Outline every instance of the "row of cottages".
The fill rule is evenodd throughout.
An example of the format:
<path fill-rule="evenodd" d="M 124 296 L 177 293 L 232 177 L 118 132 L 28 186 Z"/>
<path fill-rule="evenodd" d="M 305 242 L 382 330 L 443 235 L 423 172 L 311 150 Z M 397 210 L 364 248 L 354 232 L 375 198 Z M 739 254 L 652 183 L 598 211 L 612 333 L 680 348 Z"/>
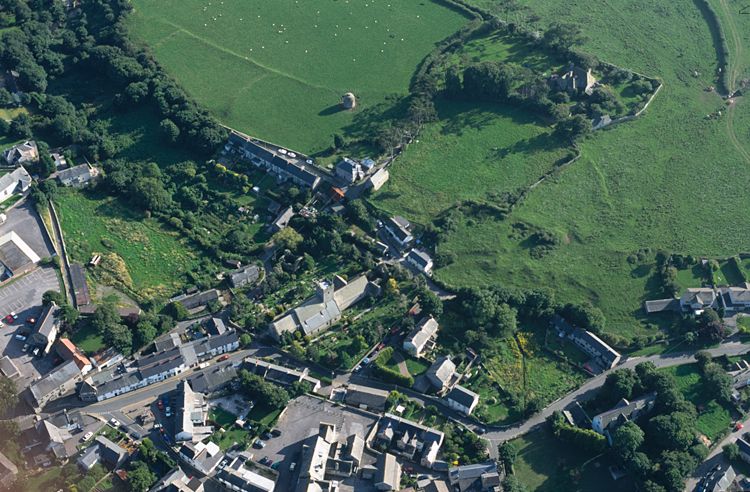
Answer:
<path fill-rule="evenodd" d="M 32 383 L 27 390 L 26 398 L 31 407 L 36 411 L 40 410 L 49 402 L 74 392 L 75 388 L 92 369 L 92 362 L 67 338 L 61 338 L 54 346 L 63 363 L 38 380 Z"/>
<path fill-rule="evenodd" d="M 337 490 L 337 480 L 355 475 L 361 466 L 365 445 L 364 440 L 358 435 L 341 436 L 338 431 L 336 425 L 331 423 L 321 422 L 316 433 L 303 441 L 299 465 L 299 476 L 295 490 L 299 491 L 322 490 Z"/>
<path fill-rule="evenodd" d="M 134 365 L 136 369 L 119 375 L 113 368 L 98 373 L 86 379 L 79 392 L 79 398 L 85 401 L 99 401 L 106 400 L 172 377 L 182 373 L 194 366 L 200 361 L 212 358 L 218 355 L 234 351 L 239 348 L 239 340 L 236 331 L 229 330 L 219 335 L 206 337 L 184 344 L 178 339 L 169 338 L 167 348 L 138 359 Z"/>
<path fill-rule="evenodd" d="M 307 168 L 306 163 L 301 162 L 294 154 L 278 152 L 262 146 L 248 137 L 244 137 L 235 132 L 231 132 L 225 150 L 235 150 L 239 155 L 253 163 L 256 167 L 265 169 L 268 173 L 276 175 L 281 181 L 290 181 L 298 185 L 315 189 L 320 184 L 321 178 Z"/>
<path fill-rule="evenodd" d="M 403 341 L 403 350 L 415 357 L 419 358 L 426 352 L 430 351 L 435 345 L 435 341 L 439 328 L 438 322 L 431 316 L 422 319 L 411 331 Z"/>
<path fill-rule="evenodd" d="M 741 287 L 723 287 L 715 289 L 706 287 L 702 288 L 688 288 L 680 298 L 679 302 L 681 311 L 698 315 L 707 309 L 712 309 L 717 310 L 722 308 L 727 312 L 736 312 L 743 311 L 750 308 L 750 282 Z"/>
<path fill-rule="evenodd" d="M 378 295 L 381 289 L 367 279 L 364 274 L 348 282 L 339 276 L 335 277 L 334 282 L 322 281 L 317 285 L 316 294 L 297 307 L 285 313 L 269 325 L 270 336 L 279 341 L 285 333 L 292 333 L 299 330 L 303 332 L 305 336 L 314 335 L 330 327 L 340 320 L 343 312 L 350 307 L 369 295 Z"/>
<path fill-rule="evenodd" d="M 436 461 L 441 446 L 444 440 L 444 434 L 440 431 L 392 414 L 386 413 L 380 420 L 370 435 L 370 446 L 402 456 L 411 461 L 417 462 L 426 467 L 432 468 Z"/>
<path fill-rule="evenodd" d="M 172 298 L 168 301 L 171 303 L 180 303 L 185 309 L 190 310 L 205 306 L 212 302 L 221 302 L 221 292 L 217 289 L 211 289 L 201 292 L 185 293 Z"/>
<path fill-rule="evenodd" d="M 595 334 L 589 331 L 574 326 L 569 323 L 559 315 L 555 315 L 551 323 L 561 336 L 566 336 L 578 346 L 583 351 L 593 359 L 585 365 L 589 370 L 596 373 L 608 370 L 617 365 L 621 358 L 621 354 L 615 350 Z"/>
<path fill-rule="evenodd" d="M 16 193 L 25 193 L 30 187 L 32 183 L 32 178 L 22 165 L 11 172 L 0 177 L 0 203 L 4 202 Z"/>
<path fill-rule="evenodd" d="M 623 399 L 613 408 L 607 411 L 597 415 L 592 420 L 592 429 L 598 433 L 604 435 L 610 444 L 612 444 L 612 434 L 618 427 L 626 422 L 635 420 L 651 411 L 654 405 L 656 396 L 652 393 L 632 401 L 633 402 Z"/>

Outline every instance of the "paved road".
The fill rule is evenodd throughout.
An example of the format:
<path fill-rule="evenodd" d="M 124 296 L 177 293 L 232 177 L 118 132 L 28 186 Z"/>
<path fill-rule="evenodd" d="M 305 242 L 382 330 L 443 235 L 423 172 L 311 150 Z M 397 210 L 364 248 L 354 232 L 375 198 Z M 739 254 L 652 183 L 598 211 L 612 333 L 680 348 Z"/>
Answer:
<path fill-rule="evenodd" d="M 549 405 L 540 412 L 522 423 L 505 429 L 489 431 L 484 437 L 490 440 L 492 453 L 496 453 L 497 444 L 523 435 L 543 425 L 547 418 L 557 411 L 562 410 L 575 401 L 585 401 L 593 398 L 606 379 L 607 374 L 612 371 L 608 371 L 589 380 L 576 390 Z M 627 368 L 633 368 L 641 362 L 650 361 L 660 368 L 685 364 L 694 362 L 693 355 L 695 351 L 672 354 L 629 358 L 614 369 Z M 725 355 L 731 356 L 743 354 L 750 351 L 750 345 L 744 345 L 736 341 L 723 343 L 720 347 L 707 350 L 715 357 Z"/>

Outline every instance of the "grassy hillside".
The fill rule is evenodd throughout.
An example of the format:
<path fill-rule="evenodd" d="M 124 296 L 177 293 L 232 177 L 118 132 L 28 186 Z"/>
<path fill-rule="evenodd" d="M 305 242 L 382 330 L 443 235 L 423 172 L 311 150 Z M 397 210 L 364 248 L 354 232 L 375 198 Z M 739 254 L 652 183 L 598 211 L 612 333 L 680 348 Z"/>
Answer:
<path fill-rule="evenodd" d="M 543 19 L 572 21 L 584 26 L 589 39 L 585 49 L 610 62 L 661 78 L 666 85 L 643 118 L 599 133 L 582 144 L 582 158 L 556 178 L 536 188 L 505 222 L 482 221 L 463 224 L 441 247 L 459 254 L 456 263 L 435 273 L 441 279 L 458 286 L 497 283 L 520 286 L 547 286 L 555 289 L 562 300 L 590 299 L 604 310 L 611 331 L 624 335 L 651 331 L 641 310 L 641 302 L 659 293 L 653 290 L 651 265 L 628 264 L 627 256 L 641 248 L 664 249 L 697 255 L 729 255 L 745 249 L 750 225 L 736 220 L 732 211 L 749 207 L 750 199 L 743 189 L 750 178 L 750 162 L 746 163 L 729 138 L 724 102 L 717 94 L 704 91 L 715 84 L 716 54 L 709 27 L 694 3 L 686 0 L 657 4 L 645 1 L 608 1 L 595 10 L 583 2 L 564 2 L 556 0 L 522 0 Z M 565 239 L 556 250 L 540 259 L 531 258 L 526 243 L 514 237 L 511 225 L 517 221 L 555 232 Z M 747 101 L 738 100 L 732 124 L 738 135 L 750 136 Z M 722 110 L 722 116 L 712 120 L 705 116 Z"/>
<path fill-rule="evenodd" d="M 463 15 L 431 1 L 417 2 L 409 0 L 363 0 L 308 2 L 285 0 L 266 1 L 231 0 L 209 3 L 202 0 L 135 0 L 131 24 L 135 35 L 151 47 L 157 58 L 198 101 L 210 109 L 224 123 L 260 137 L 306 152 L 320 151 L 332 143 L 332 135 L 356 123 L 362 108 L 373 107 L 385 101 L 389 94 L 405 94 L 417 65 L 438 41 L 453 33 L 468 20 Z M 360 109 L 352 112 L 339 110 L 340 96 L 350 90 L 359 97 Z"/>
<path fill-rule="evenodd" d="M 428 223 L 438 214 L 460 200 L 485 198 L 489 192 L 513 191 L 531 184 L 552 167 L 553 163 L 565 155 L 565 149 L 548 128 L 541 126 L 527 110 L 498 105 L 486 104 L 479 107 L 475 104 L 449 101 L 441 101 L 438 105 L 440 121 L 427 126 L 415 143 L 391 167 L 391 179 L 373 198 L 373 203 L 389 212 L 402 214 L 417 222 Z"/>

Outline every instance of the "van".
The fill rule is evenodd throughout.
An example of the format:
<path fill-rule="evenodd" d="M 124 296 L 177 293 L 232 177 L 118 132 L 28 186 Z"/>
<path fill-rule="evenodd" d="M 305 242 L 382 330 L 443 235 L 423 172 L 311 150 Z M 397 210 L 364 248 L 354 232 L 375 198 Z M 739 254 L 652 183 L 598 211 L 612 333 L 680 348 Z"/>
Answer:
<path fill-rule="evenodd" d="M 296 462 L 292 462 L 289 468 L 289 471 L 292 472 L 295 470 L 296 466 Z"/>

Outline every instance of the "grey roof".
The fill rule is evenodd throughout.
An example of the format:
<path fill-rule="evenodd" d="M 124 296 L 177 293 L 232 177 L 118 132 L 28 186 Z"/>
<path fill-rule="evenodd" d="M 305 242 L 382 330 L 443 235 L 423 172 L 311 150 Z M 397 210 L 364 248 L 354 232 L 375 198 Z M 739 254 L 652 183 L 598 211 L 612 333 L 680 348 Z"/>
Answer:
<path fill-rule="evenodd" d="M 278 229 L 282 229 L 286 227 L 291 219 L 294 217 L 295 213 L 293 207 L 289 206 L 283 210 L 276 218 L 272 224 Z"/>
<path fill-rule="evenodd" d="M 741 302 L 745 303 L 750 302 L 750 289 L 739 287 L 730 287 L 728 290 L 729 293 L 733 302 Z"/>
<path fill-rule="evenodd" d="M 229 138 L 230 142 L 241 147 L 246 151 L 267 162 L 271 162 L 275 154 L 269 150 L 233 132 L 232 131 Z"/>
<path fill-rule="evenodd" d="M 467 408 L 472 406 L 475 402 L 479 400 L 479 395 L 476 393 L 460 385 L 455 385 L 451 390 L 445 397 L 447 399 L 452 400 L 462 405 Z"/>
<path fill-rule="evenodd" d="M 78 465 L 85 469 L 85 470 L 89 470 L 99 462 L 101 456 L 98 443 L 94 443 L 83 451 L 79 457 L 77 461 Z"/>
<path fill-rule="evenodd" d="M 391 217 L 386 224 L 386 226 L 389 230 L 393 234 L 402 242 L 406 242 L 412 239 L 412 235 L 407 229 L 403 222 L 396 217 Z"/>
<path fill-rule="evenodd" d="M 613 364 L 616 359 L 620 357 L 620 354 L 595 334 L 589 331 L 578 328 L 577 327 L 573 332 L 571 336 L 584 341 L 596 350 L 599 357 L 606 361 L 609 365 Z"/>
<path fill-rule="evenodd" d="M 220 292 L 216 289 L 209 289 L 209 290 L 192 294 L 184 294 L 171 298 L 169 302 L 178 302 L 188 309 L 192 309 L 195 307 L 207 304 L 209 302 L 220 299 Z"/>
<path fill-rule="evenodd" d="M 144 379 L 166 372 L 183 364 L 187 367 L 193 365 L 196 360 L 195 352 L 192 346 L 188 345 L 171 348 L 164 351 L 155 353 L 140 359 L 136 362 L 140 376 Z"/>
<path fill-rule="evenodd" d="M 697 303 L 706 306 L 710 306 L 714 301 L 716 297 L 716 292 L 711 288 L 688 288 L 682 296 L 680 301 L 684 304 L 692 304 Z"/>
<path fill-rule="evenodd" d="M 175 469 L 169 472 L 160 479 L 148 492 L 194 492 L 198 490 L 202 490 L 203 482 L 196 477 L 191 477 L 186 474 L 182 468 L 178 465 Z"/>
<path fill-rule="evenodd" d="M 154 346 L 156 351 L 159 352 L 165 351 L 181 345 L 182 341 L 180 335 L 177 333 L 168 333 L 154 341 Z"/>
<path fill-rule="evenodd" d="M 190 379 L 191 385 L 194 391 L 206 394 L 212 393 L 221 389 L 226 386 L 229 382 L 237 376 L 237 369 L 230 364 L 225 366 L 215 366 L 209 370 L 205 370 Z"/>
<path fill-rule="evenodd" d="M 10 164 L 14 164 L 18 162 L 22 162 L 38 158 L 38 149 L 35 141 L 29 140 L 4 151 L 3 155 L 5 160 Z"/>
<path fill-rule="evenodd" d="M 750 443 L 748 443 L 745 439 L 739 438 L 735 441 L 741 452 L 750 456 Z"/>
<path fill-rule="evenodd" d="M 711 492 L 724 492 L 729 491 L 731 486 L 735 480 L 736 474 L 733 467 L 731 465 L 725 470 L 718 470 L 712 475 L 708 481 L 708 485 L 704 490 Z"/>
<path fill-rule="evenodd" d="M 377 471 L 375 479 L 375 483 L 383 483 L 390 487 L 390 490 L 400 490 L 401 472 L 401 467 L 394 455 L 387 453 L 383 453 L 378 458 L 378 462 Z"/>
<path fill-rule="evenodd" d="M 480 490 L 485 490 L 480 484 L 490 475 L 498 476 L 498 470 L 496 462 L 492 461 L 488 462 L 449 468 L 449 480 L 451 484 L 458 487 L 460 491 L 473 490 L 478 484 Z"/>
<path fill-rule="evenodd" d="M 346 403 L 356 406 L 365 405 L 371 409 L 384 410 L 389 393 L 389 392 L 375 388 L 353 384 L 349 384 L 346 392 L 345 399 Z"/>
<path fill-rule="evenodd" d="M 11 172 L 0 177 L 0 191 L 8 188 L 14 184 L 24 190 L 30 186 L 32 179 L 26 170 L 21 166 Z"/>
<path fill-rule="evenodd" d="M 58 172 L 57 177 L 61 182 L 65 182 L 74 181 L 83 182 L 88 181 L 91 177 L 91 170 L 87 164 L 81 164 Z"/>
<path fill-rule="evenodd" d="M 231 284 L 235 287 L 240 287 L 247 284 L 257 281 L 260 276 L 260 268 L 256 265 L 249 265 L 236 271 L 231 273 L 230 279 Z"/>
<path fill-rule="evenodd" d="M 413 248 L 409 253 L 407 257 L 418 264 L 423 268 L 427 267 L 432 260 L 430 256 L 426 252 Z"/>
<path fill-rule="evenodd" d="M 217 336 L 215 335 L 220 335 L 226 332 L 227 330 L 226 326 L 224 322 L 221 318 L 216 317 L 212 317 L 206 324 L 206 331 L 212 335 Z"/>
<path fill-rule="evenodd" d="M 4 376 L 10 379 L 16 378 L 20 373 L 18 369 L 12 360 L 6 355 L 0 358 L 0 373 Z"/>
<path fill-rule="evenodd" d="M 56 314 L 58 309 L 56 303 L 51 303 L 45 307 L 42 314 L 36 322 L 32 334 L 31 339 L 35 344 L 45 345 L 49 342 L 57 323 Z"/>
<path fill-rule="evenodd" d="M 601 422 L 601 429 L 607 429 L 609 425 L 615 422 L 621 422 L 630 419 L 633 414 L 640 412 L 649 406 L 655 400 L 655 394 L 650 394 L 630 402 L 628 400 L 622 399 L 614 408 L 597 415 L 593 418 L 595 419 L 599 418 Z"/>
<path fill-rule="evenodd" d="M 82 265 L 78 263 L 71 263 L 70 266 L 71 281 L 76 300 L 76 306 L 80 306 L 90 304 L 91 301 L 86 277 L 84 269 Z"/>
<path fill-rule="evenodd" d="M 127 453 L 124 449 L 107 438 L 103 436 L 96 436 L 96 442 L 99 446 L 99 450 L 102 460 L 111 465 L 116 466 L 120 464 Z"/>
<path fill-rule="evenodd" d="M 437 334 L 439 327 L 438 323 L 432 316 L 423 318 L 407 336 L 405 340 L 409 341 L 417 347 L 420 348 L 431 338 Z"/>
<path fill-rule="evenodd" d="M 95 385 L 97 394 L 101 395 L 113 392 L 119 389 L 132 386 L 140 382 L 141 378 L 137 373 L 131 372 L 123 375 L 114 379 L 109 380 L 99 385 Z"/>
<path fill-rule="evenodd" d="M 238 333 L 234 330 L 230 330 L 218 335 L 206 337 L 193 342 L 194 350 L 197 354 L 208 352 L 223 346 L 233 344 L 238 342 Z"/>
<path fill-rule="evenodd" d="M 314 187 L 319 179 L 318 176 L 306 169 L 305 165 L 300 165 L 283 158 L 277 155 L 272 160 L 272 165 L 278 168 L 282 171 L 300 180 L 309 186 Z"/>
<path fill-rule="evenodd" d="M 59 390 L 60 387 L 79 376 L 81 372 L 74 360 L 69 360 L 54 369 L 40 380 L 34 382 L 29 386 L 29 390 L 36 403 L 40 403 L 51 394 Z"/>
<path fill-rule="evenodd" d="M 427 377 L 434 383 L 434 380 L 439 380 L 443 386 L 448 382 L 455 372 L 456 368 L 455 364 L 446 356 L 441 356 L 429 368 L 426 373 Z"/>
<path fill-rule="evenodd" d="M 221 481 L 235 487 L 234 490 L 238 490 L 254 492 L 272 492 L 275 487 L 275 482 L 249 469 L 244 466 L 244 461 L 240 456 L 236 456 L 233 461 L 222 469 L 216 474 L 216 478 Z"/>

